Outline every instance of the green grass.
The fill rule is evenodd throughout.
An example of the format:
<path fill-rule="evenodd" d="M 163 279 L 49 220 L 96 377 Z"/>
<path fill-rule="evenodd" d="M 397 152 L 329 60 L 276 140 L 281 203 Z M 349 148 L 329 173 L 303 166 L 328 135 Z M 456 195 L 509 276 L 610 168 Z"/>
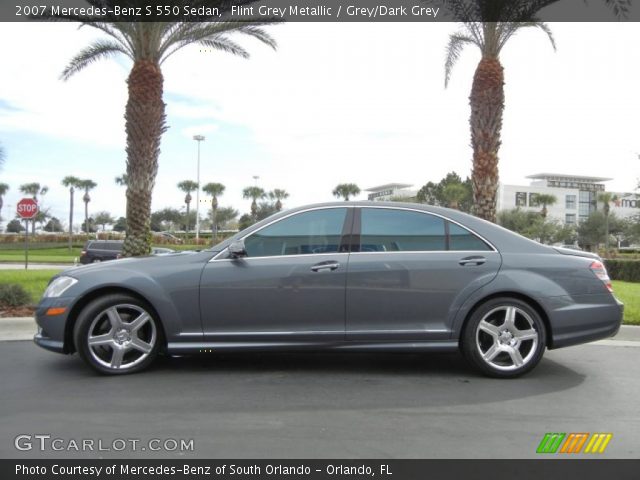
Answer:
<path fill-rule="evenodd" d="M 38 302 L 42 295 L 51 277 L 61 270 L 0 270 L 0 283 L 19 284 L 23 286 L 30 295 L 34 304 Z"/>
<path fill-rule="evenodd" d="M 44 263 L 73 263 L 74 259 L 80 256 L 81 248 L 73 248 L 70 252 L 67 246 L 57 248 L 38 248 L 29 250 L 29 261 Z M 15 249 L 4 249 L 0 250 L 0 262 L 24 262 L 25 254 L 23 246 Z"/>
<path fill-rule="evenodd" d="M 613 287 L 616 297 L 625 304 L 624 319 L 624 324 L 640 325 L 640 283 L 635 283 L 619 281 L 612 281 Z"/>
<path fill-rule="evenodd" d="M 39 300 L 50 278 L 60 270 L 0 270 L 0 283 L 14 283 L 21 284 L 31 295 L 34 302 Z M 624 324 L 640 325 L 640 283 L 634 283 L 618 281 L 613 281 L 613 286 L 616 297 L 625 304 Z"/>

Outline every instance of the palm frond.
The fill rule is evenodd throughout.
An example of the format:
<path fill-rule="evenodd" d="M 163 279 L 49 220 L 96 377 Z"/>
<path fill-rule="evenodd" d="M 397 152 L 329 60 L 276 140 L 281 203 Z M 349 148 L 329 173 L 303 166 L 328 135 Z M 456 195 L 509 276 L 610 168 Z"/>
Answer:
<path fill-rule="evenodd" d="M 120 53 L 127 55 L 130 58 L 132 58 L 131 54 L 121 45 L 114 41 L 106 41 L 98 40 L 88 47 L 84 49 L 73 58 L 64 70 L 60 77 L 64 80 L 67 80 L 74 74 L 80 71 L 92 63 L 115 54 Z"/>
<path fill-rule="evenodd" d="M 249 53 L 242 47 L 236 43 L 229 39 L 223 36 L 219 36 L 209 39 L 202 39 L 199 43 L 206 47 L 214 49 L 219 50 L 239 56 L 245 58 L 249 58 Z"/>
<path fill-rule="evenodd" d="M 450 34 L 449 42 L 446 49 L 447 54 L 445 64 L 445 88 L 448 86 L 453 68 L 457 62 L 462 51 L 467 44 L 477 44 L 475 40 L 469 35 L 462 33 L 456 33 L 451 35 Z"/>
<path fill-rule="evenodd" d="M 272 37 L 264 30 L 254 25 L 247 25 L 241 27 L 237 29 L 237 31 L 257 39 L 275 50 L 277 48 L 277 44 L 276 40 Z"/>

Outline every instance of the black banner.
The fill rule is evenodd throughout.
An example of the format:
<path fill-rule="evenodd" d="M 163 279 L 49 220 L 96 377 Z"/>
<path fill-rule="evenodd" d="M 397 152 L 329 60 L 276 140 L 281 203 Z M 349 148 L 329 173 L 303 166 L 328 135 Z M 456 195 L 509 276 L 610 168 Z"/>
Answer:
<path fill-rule="evenodd" d="M 379 0 L 262 0 L 258 1 L 236 0 L 57 0 L 15 0 L 14 2 L 0 1 L 0 21 L 8 22 L 47 21 L 52 17 L 107 22 L 228 21 L 347 22 L 451 22 L 528 21 L 533 14 L 540 21 L 584 22 L 615 21 L 640 21 L 640 3 L 629 0 Z"/>
<path fill-rule="evenodd" d="M 391 480 L 417 479 L 421 480 L 454 479 L 474 480 L 479 479 L 528 479 L 545 480 L 578 478 L 582 480 L 613 478 L 617 480 L 637 479 L 640 471 L 640 460 L 555 459 L 527 460 L 207 460 L 185 459 L 178 460 L 0 460 L 0 478 L 32 480 L 37 479 L 100 479 L 109 480 L 142 478 L 165 479 L 204 479 L 208 478 L 220 480 L 289 479 L 321 480 L 338 479 L 366 479 L 373 478 Z"/>

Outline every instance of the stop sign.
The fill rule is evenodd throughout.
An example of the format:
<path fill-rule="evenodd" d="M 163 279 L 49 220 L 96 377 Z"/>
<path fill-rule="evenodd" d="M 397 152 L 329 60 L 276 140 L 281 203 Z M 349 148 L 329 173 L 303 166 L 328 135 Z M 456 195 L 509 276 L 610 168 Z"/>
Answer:
<path fill-rule="evenodd" d="M 31 198 L 23 198 L 18 202 L 17 207 L 17 214 L 23 219 L 32 219 L 37 215 L 38 211 L 38 206 L 37 201 Z"/>

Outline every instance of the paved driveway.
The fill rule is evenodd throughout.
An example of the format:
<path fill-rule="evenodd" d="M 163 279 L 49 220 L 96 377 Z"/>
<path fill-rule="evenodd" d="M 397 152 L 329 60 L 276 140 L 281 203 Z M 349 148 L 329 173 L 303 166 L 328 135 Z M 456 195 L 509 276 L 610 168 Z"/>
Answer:
<path fill-rule="evenodd" d="M 187 457 L 242 458 L 260 457 L 363 458 L 396 457 L 430 458 L 463 457 L 523 458 L 532 457 L 545 432 L 612 432 L 614 436 L 604 457 L 638 457 L 640 453 L 640 376 L 638 372 L 640 353 L 637 342 L 581 346 L 549 352 L 533 374 L 517 380 L 494 380 L 475 375 L 457 354 L 329 354 L 213 355 L 209 357 L 164 358 L 148 372 L 122 377 L 98 377 L 76 358 L 45 352 L 27 341 L 0 342 L 0 439 L 0 457 L 22 458 L 48 456 L 83 457 L 79 453 L 17 452 L 12 444 L 15 435 L 44 433 L 67 439 L 103 439 L 108 443 L 117 438 L 194 438 L 195 451 L 183 454 Z M 151 452 L 125 452 L 127 458 L 153 457 Z M 100 452 L 100 457 L 122 457 L 123 453 Z"/>

